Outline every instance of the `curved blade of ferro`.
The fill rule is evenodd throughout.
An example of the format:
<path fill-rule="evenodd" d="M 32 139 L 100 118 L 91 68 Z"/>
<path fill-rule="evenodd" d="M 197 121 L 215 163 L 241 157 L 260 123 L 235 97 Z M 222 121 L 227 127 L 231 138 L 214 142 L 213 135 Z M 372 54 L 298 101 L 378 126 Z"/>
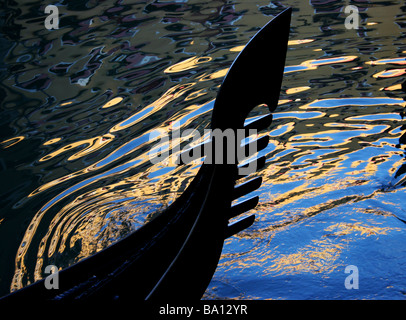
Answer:
<path fill-rule="evenodd" d="M 267 104 L 269 112 L 273 112 L 277 106 L 283 77 L 290 26 L 292 9 L 288 8 L 276 16 L 257 32 L 235 59 L 228 71 L 224 79 L 217 95 L 212 113 L 211 128 L 225 130 L 230 128 L 235 129 L 243 128 L 260 130 L 266 128 L 272 120 L 272 113 L 266 116 L 248 125 L 243 126 L 247 116 L 254 107 L 261 104 Z M 182 152 L 177 161 L 178 164 L 184 164 L 183 159 L 184 154 L 188 154 L 187 158 L 194 160 L 202 155 L 206 149 L 205 145 L 212 142 L 210 138 L 200 144 Z"/>
<path fill-rule="evenodd" d="M 215 105 L 213 109 L 212 122 L 212 129 L 218 128 L 223 129 L 229 128 L 242 127 L 245 119 L 251 109 L 260 104 L 267 104 L 270 112 L 274 111 L 278 103 L 283 76 L 290 28 L 290 24 L 292 9 L 288 8 L 279 14 L 262 28 L 247 44 L 234 61 L 224 79 L 216 98 Z"/>

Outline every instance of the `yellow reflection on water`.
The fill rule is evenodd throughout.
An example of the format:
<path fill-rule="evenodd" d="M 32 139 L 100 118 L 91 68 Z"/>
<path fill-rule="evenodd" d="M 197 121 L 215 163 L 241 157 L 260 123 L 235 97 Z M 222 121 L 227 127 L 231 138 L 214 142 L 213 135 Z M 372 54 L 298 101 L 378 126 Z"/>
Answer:
<path fill-rule="evenodd" d="M 185 101 L 194 100 L 192 99 L 197 99 L 197 98 L 202 96 L 205 95 L 207 90 L 205 89 L 201 89 L 196 91 L 195 91 L 191 93 L 185 97 Z"/>
<path fill-rule="evenodd" d="M 290 40 L 288 41 L 288 45 L 296 45 L 309 43 L 315 41 L 315 39 L 300 39 L 296 40 Z"/>
<path fill-rule="evenodd" d="M 198 79 L 200 80 L 198 81 L 207 81 L 223 77 L 226 75 L 229 69 L 230 68 L 226 68 L 219 70 L 208 75 L 206 74 Z"/>
<path fill-rule="evenodd" d="M 246 45 L 240 45 L 242 46 L 237 46 L 230 49 L 231 52 L 239 52 L 243 50 L 245 46 Z"/>
<path fill-rule="evenodd" d="M 389 70 L 385 70 L 377 73 L 372 76 L 375 78 L 388 78 L 401 76 L 405 74 L 406 74 L 406 69 L 393 69 Z"/>
<path fill-rule="evenodd" d="M 62 139 L 60 138 L 53 138 L 55 139 L 51 139 L 43 143 L 43 145 L 50 145 L 58 142 Z"/>
<path fill-rule="evenodd" d="M 280 254 L 273 260 L 273 264 L 267 269 L 267 272 L 276 272 L 282 274 L 295 274 L 307 272 L 314 273 L 329 273 L 335 270 L 339 266 L 335 263 L 344 247 L 344 244 L 338 243 L 339 244 L 330 243 L 325 240 L 313 240 L 311 244 L 299 249 L 296 253 L 286 254 Z"/>
<path fill-rule="evenodd" d="M 306 44 L 315 41 L 315 39 L 298 39 L 296 40 L 289 40 L 288 42 L 288 46 L 298 45 L 302 44 Z M 238 52 L 242 51 L 245 47 L 245 45 L 240 45 L 242 46 L 237 46 L 230 49 L 231 52 Z"/>
<path fill-rule="evenodd" d="M 393 91 L 400 90 L 402 89 L 402 85 L 400 84 L 395 84 L 397 85 L 388 86 L 390 87 L 380 88 L 381 92 L 382 90 L 387 91 Z"/>
<path fill-rule="evenodd" d="M 73 103 L 73 101 L 69 101 L 67 102 L 61 103 L 60 106 L 64 106 L 69 105 Z"/>
<path fill-rule="evenodd" d="M 108 108 L 118 104 L 119 103 L 123 100 L 123 97 L 117 97 L 115 98 L 114 98 L 108 102 L 104 105 L 103 104 L 102 108 Z"/>
<path fill-rule="evenodd" d="M 337 261 L 342 253 L 344 252 L 350 243 L 353 235 L 358 239 L 364 237 L 384 235 L 391 231 L 400 231 L 400 228 L 380 227 L 372 225 L 363 224 L 360 222 L 349 223 L 342 222 L 333 224 L 324 229 L 324 234 L 321 238 L 311 240 L 310 244 L 298 249 L 294 253 L 286 254 L 270 255 L 273 262 L 265 272 L 284 274 L 313 273 L 332 273 L 339 265 Z"/>
<path fill-rule="evenodd" d="M 160 97 L 152 103 L 123 121 L 122 121 L 111 128 L 109 132 L 112 133 L 131 127 L 138 123 L 147 118 L 161 109 L 165 106 L 170 102 L 176 99 L 181 96 L 185 93 L 189 91 L 197 82 L 191 82 L 193 83 L 180 84 L 176 85 L 168 90 Z"/>
<path fill-rule="evenodd" d="M 166 202 L 158 196 L 162 189 L 169 190 L 164 198 L 176 197 L 185 187 L 185 177 L 194 176 L 200 166 L 172 168 L 167 172 L 168 166 L 164 164 L 160 166 L 151 164 L 149 154 L 145 152 L 130 160 L 117 166 L 115 170 L 111 170 L 89 178 L 79 183 L 72 184 L 65 190 L 45 204 L 35 215 L 26 231 L 16 256 L 16 266 L 15 275 L 11 287 L 15 289 L 22 287 L 27 270 L 24 262 L 24 258 L 31 245 L 32 239 L 46 212 L 58 202 L 85 187 L 100 180 L 126 173 L 135 167 L 141 167 L 140 172 L 127 178 L 120 183 L 112 184 L 102 188 L 98 188 L 90 193 L 83 194 L 72 201 L 56 214 L 50 225 L 48 233 L 44 236 L 38 249 L 35 278 L 40 279 L 42 259 L 46 255 L 53 256 L 67 247 L 71 247 L 81 241 L 81 250 L 76 259 L 85 257 L 107 246 L 112 241 L 121 237 L 116 231 L 117 222 L 128 221 L 143 216 L 139 205 L 133 205 L 126 197 L 140 201 L 144 198 L 153 209 L 145 207 L 145 212 L 157 212 L 156 207 Z M 71 143 L 43 157 L 39 161 L 46 161 L 79 148 L 83 149 L 69 157 L 67 160 L 75 160 L 103 147 L 115 137 L 113 133 L 137 124 L 152 114 L 156 114 L 161 109 L 169 103 L 181 97 L 189 101 L 206 94 L 206 88 L 190 92 L 197 82 L 178 84 L 170 88 L 156 100 L 128 118 L 115 125 L 104 135 Z M 81 170 L 66 175 L 44 184 L 35 190 L 20 202 L 19 206 L 41 192 L 73 178 L 97 170 L 140 148 L 151 142 L 143 142 L 143 137 L 147 137 L 151 131 L 147 131 L 121 146 L 99 161 Z M 182 125 L 186 125 L 196 117 L 210 109 L 192 103 L 186 112 Z M 206 73 L 195 79 L 199 81 L 207 81 L 225 76 L 229 69 L 223 69 L 210 74 Z M 104 108 L 112 107 L 122 101 L 122 97 L 117 97 L 104 104 Z M 175 114 L 173 118 L 162 124 L 160 129 L 168 130 L 173 119 L 180 115 Z M 111 227 L 105 228 L 110 234 L 103 235 L 99 231 L 111 220 Z M 178 66 L 169 70 L 175 72 L 190 67 Z M 148 184 L 151 173 L 156 180 L 152 185 Z M 201 59 L 187 63 L 202 63 L 206 61 Z M 115 210 L 111 207 L 117 202 L 119 209 Z M 106 217 L 113 217 L 117 212 L 117 218 L 113 221 Z M 53 139 L 45 144 L 52 144 L 59 140 Z M 98 203 L 88 202 L 89 199 L 94 199 Z M 114 187 L 119 189 L 110 192 Z M 188 116 L 188 112 L 196 115 Z M 67 244 L 68 238 L 73 240 Z M 181 174 L 176 174 L 182 168 Z M 91 210 L 95 206 L 98 210 Z M 141 225 L 145 222 L 140 220 Z M 126 147 L 131 144 L 131 148 Z"/>
<path fill-rule="evenodd" d="M 111 141 L 114 137 L 112 133 L 127 128 L 136 124 L 165 106 L 165 105 L 187 93 L 196 83 L 189 83 L 187 84 L 179 84 L 167 90 L 162 96 L 139 112 L 133 115 L 111 128 L 109 133 L 102 136 L 84 140 L 72 143 L 47 155 L 40 159 L 40 161 L 46 161 L 60 154 L 71 150 L 76 147 L 86 144 L 89 145 L 83 150 L 70 157 L 68 160 L 74 160 L 101 148 Z M 104 165 L 100 165 L 105 159 L 105 158 L 88 167 L 73 173 L 64 176 L 47 183 L 39 187 L 27 196 L 29 198 L 42 192 L 60 183 L 70 179 L 90 172 L 101 168 Z M 143 155 L 137 158 L 141 160 L 140 164 L 149 162 L 149 158 L 147 154 L 144 153 Z M 124 148 L 133 141 L 129 141 L 120 148 Z M 192 105 L 191 108 L 197 108 L 197 105 Z M 107 158 L 114 153 L 114 151 L 107 156 Z M 146 132 L 143 134 L 147 135 L 151 132 Z M 201 91 L 199 95 L 204 94 Z M 147 110 L 147 112 L 142 111 Z"/>
<path fill-rule="evenodd" d="M 23 136 L 18 136 L 16 137 L 15 137 L 5 140 L 1 142 L 0 143 L 1 147 L 5 149 L 10 147 L 25 139 L 25 137 Z"/>
<path fill-rule="evenodd" d="M 171 66 L 164 70 L 165 73 L 173 73 L 180 72 L 192 69 L 197 67 L 199 64 L 206 63 L 212 60 L 212 58 L 210 57 L 191 57 L 193 58 L 189 58 Z"/>
<path fill-rule="evenodd" d="M 49 160 L 66 152 L 70 151 L 79 146 L 88 145 L 84 149 L 76 153 L 68 158 L 69 162 L 70 161 L 76 160 L 97 150 L 103 147 L 107 144 L 111 142 L 115 135 L 109 134 L 105 134 L 105 135 L 93 138 L 83 140 L 72 143 L 65 146 L 43 157 L 39 161 L 41 162 Z M 59 140 L 54 139 L 52 140 L 58 140 L 56 141 L 49 140 L 51 141 L 45 142 L 48 144 L 55 143 L 61 139 L 59 137 Z"/>
<path fill-rule="evenodd" d="M 286 90 L 286 92 L 287 94 L 291 94 L 305 91 L 310 89 L 310 87 L 308 86 L 302 86 L 300 87 L 290 88 Z"/>
<path fill-rule="evenodd" d="M 406 58 L 404 57 L 400 58 L 396 58 L 382 59 L 373 61 L 369 61 L 365 62 L 366 64 L 373 65 L 381 65 L 390 64 L 405 65 L 406 63 Z"/>
<path fill-rule="evenodd" d="M 290 99 L 281 99 L 278 101 L 278 105 L 286 104 L 287 103 L 293 101 Z"/>
<path fill-rule="evenodd" d="M 353 233 L 358 233 L 362 236 L 366 236 L 368 237 L 374 235 L 384 235 L 391 231 L 396 230 L 400 231 L 400 229 L 391 227 L 381 227 L 370 225 L 364 225 L 360 222 L 348 223 L 344 223 L 343 222 L 332 225 L 325 229 L 325 231 L 332 232 L 332 235 L 336 236 L 340 236 L 347 235 Z"/>

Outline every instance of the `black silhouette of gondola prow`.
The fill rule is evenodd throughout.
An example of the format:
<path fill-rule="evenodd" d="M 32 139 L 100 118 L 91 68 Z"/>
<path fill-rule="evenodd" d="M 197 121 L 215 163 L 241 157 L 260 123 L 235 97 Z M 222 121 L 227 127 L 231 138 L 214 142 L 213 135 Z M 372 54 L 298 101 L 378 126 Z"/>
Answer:
<path fill-rule="evenodd" d="M 172 300 L 176 299 L 195 300 L 201 298 L 210 282 L 219 261 L 224 240 L 249 226 L 254 222 L 255 216 L 251 215 L 232 223 L 228 221 L 255 207 L 258 202 L 258 197 L 253 197 L 232 207 L 232 201 L 250 193 L 261 185 L 262 179 L 258 177 L 242 184 L 235 185 L 240 177 L 237 164 L 209 164 L 203 163 L 197 175 L 185 191 L 173 204 L 151 221 L 123 239 L 103 250 L 59 272 L 59 290 L 47 290 L 42 280 L 14 292 L 3 298 L 3 302 L 19 299 L 68 301 L 77 300 L 155 300 L 159 299 Z M 272 121 L 272 114 L 265 115 L 246 125 L 245 121 L 250 111 L 259 104 L 267 104 L 271 113 L 277 106 L 282 80 L 290 26 L 291 8 L 280 13 L 256 34 L 234 61 L 219 90 L 213 110 L 211 129 L 266 129 Z M 258 152 L 267 145 L 269 138 L 261 138 L 258 142 Z M 265 162 L 264 156 L 253 160 L 259 169 Z M 235 144 L 240 147 L 239 140 Z"/>

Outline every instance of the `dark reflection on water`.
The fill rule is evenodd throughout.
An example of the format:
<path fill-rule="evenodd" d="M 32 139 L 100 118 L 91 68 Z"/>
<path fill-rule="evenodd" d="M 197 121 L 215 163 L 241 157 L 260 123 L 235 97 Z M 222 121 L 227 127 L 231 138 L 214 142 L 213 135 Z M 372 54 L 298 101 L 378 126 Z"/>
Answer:
<path fill-rule="evenodd" d="M 209 125 L 210 113 L 217 90 L 232 61 L 253 34 L 274 15 L 290 5 L 294 7 L 289 48 L 280 102 L 270 131 L 271 143 L 263 152 L 268 157 L 266 168 L 260 173 L 266 180 L 258 191 L 261 201 L 257 209 L 257 222 L 249 230 L 227 240 L 220 265 L 204 298 L 257 298 L 261 299 L 320 298 L 403 298 L 406 280 L 400 268 L 406 261 L 404 245 L 406 213 L 402 205 L 405 189 L 405 151 L 404 96 L 401 87 L 405 72 L 405 6 L 399 1 L 352 1 L 360 10 L 359 30 L 346 30 L 343 1 L 241 1 L 119 1 L 91 1 L 60 1 L 60 29 L 50 31 L 44 28 L 44 2 L 7 2 L 0 17 L 1 93 L 1 143 L 0 294 L 42 278 L 45 265 L 53 264 L 63 268 L 104 248 L 143 224 L 179 196 L 197 171 L 199 164 L 179 168 L 168 161 L 155 165 L 149 161 L 148 153 L 157 141 L 149 141 L 149 134 L 158 129 L 169 132 L 179 123 L 182 129 L 191 128 L 202 130 Z M 358 265 L 361 281 L 359 290 L 345 290 L 346 265 Z"/>

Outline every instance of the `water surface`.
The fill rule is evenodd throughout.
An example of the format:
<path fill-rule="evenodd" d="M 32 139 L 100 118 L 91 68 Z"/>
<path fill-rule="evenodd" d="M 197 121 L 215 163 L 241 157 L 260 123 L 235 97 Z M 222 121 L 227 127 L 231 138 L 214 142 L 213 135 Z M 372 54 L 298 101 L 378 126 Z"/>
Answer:
<path fill-rule="evenodd" d="M 153 165 L 149 160 L 149 151 L 157 144 L 148 137 L 155 130 L 170 132 L 176 128 L 203 130 L 209 127 L 211 111 L 218 88 L 233 60 L 252 36 L 277 13 L 289 6 L 294 7 L 289 46 L 279 104 L 269 131 L 271 142 L 262 153 L 267 155 L 266 167 L 256 175 L 264 176 L 264 183 L 255 193 L 260 196 L 255 225 L 226 241 L 219 265 L 204 299 L 400 299 L 405 297 L 406 278 L 403 271 L 406 261 L 405 236 L 405 157 L 404 94 L 400 85 L 405 79 L 405 5 L 400 1 L 353 1 L 360 11 L 360 29 L 348 30 L 344 27 L 345 15 L 342 1 L 146 1 L 59 1 L 60 22 L 58 30 L 47 30 L 44 25 L 46 3 L 39 1 L 8 2 L 1 16 L 1 130 L 0 295 L 43 278 L 45 266 L 51 264 L 64 268 L 99 251 L 149 221 L 153 213 L 161 211 L 179 196 L 197 172 L 199 165 L 177 166 L 168 161 Z M 347 265 L 355 265 L 359 271 L 359 289 L 347 290 L 344 285 Z"/>

